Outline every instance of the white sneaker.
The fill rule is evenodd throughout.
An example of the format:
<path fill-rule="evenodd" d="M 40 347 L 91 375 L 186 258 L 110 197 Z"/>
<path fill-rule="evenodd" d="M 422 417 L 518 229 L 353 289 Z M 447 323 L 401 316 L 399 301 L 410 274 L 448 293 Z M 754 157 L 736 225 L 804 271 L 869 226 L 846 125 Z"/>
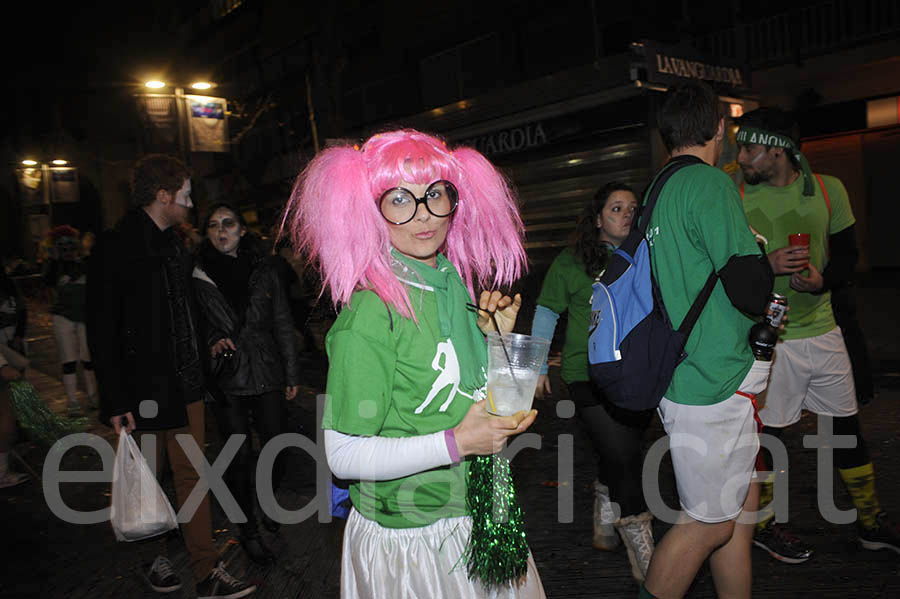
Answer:
<path fill-rule="evenodd" d="M 652 555 L 655 548 L 652 529 L 652 515 L 648 512 L 622 518 L 615 524 L 624 542 L 632 569 L 632 575 L 637 582 L 644 582 Z"/>
<path fill-rule="evenodd" d="M 622 543 L 614 525 L 618 518 L 618 514 L 610 499 L 608 487 L 602 484 L 598 480 L 594 480 L 593 541 L 593 548 L 608 551 L 614 550 Z"/>

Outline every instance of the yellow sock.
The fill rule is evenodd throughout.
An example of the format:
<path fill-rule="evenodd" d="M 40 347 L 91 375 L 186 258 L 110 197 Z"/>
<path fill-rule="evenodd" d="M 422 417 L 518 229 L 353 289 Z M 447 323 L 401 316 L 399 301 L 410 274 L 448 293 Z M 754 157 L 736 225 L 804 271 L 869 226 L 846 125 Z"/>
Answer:
<path fill-rule="evenodd" d="M 839 469 L 840 474 L 851 497 L 854 505 L 858 511 L 858 521 L 864 528 L 871 528 L 875 526 L 877 515 L 880 511 L 880 505 L 875 490 L 874 471 L 873 466 L 870 462 L 861 466 L 847 469 Z"/>
<path fill-rule="evenodd" d="M 775 473 L 769 473 L 764 480 L 760 481 L 759 513 L 760 521 L 756 524 L 757 530 L 762 530 L 774 516 L 774 510 L 770 505 L 773 499 L 774 493 L 774 487 Z"/>

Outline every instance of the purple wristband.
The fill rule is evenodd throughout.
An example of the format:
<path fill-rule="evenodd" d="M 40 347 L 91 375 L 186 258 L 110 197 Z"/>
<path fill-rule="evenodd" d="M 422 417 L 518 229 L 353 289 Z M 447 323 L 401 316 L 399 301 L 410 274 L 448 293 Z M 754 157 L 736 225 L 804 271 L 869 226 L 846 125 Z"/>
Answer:
<path fill-rule="evenodd" d="M 444 430 L 444 438 L 452 462 L 456 463 L 460 461 L 459 453 L 455 438 L 455 434 L 453 428 Z"/>

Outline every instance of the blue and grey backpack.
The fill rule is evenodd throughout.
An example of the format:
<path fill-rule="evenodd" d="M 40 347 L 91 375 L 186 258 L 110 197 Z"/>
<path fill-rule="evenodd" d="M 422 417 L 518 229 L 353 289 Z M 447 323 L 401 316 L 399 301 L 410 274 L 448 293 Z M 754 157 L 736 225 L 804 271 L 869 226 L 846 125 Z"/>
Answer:
<path fill-rule="evenodd" d="M 590 375 L 592 380 L 605 394 L 607 399 L 616 406 L 637 411 L 655 408 L 666 391 L 676 367 L 686 356 L 684 349 L 687 339 L 717 280 L 716 272 L 712 273 L 678 330 L 673 329 L 651 270 L 651 254 L 646 237 L 646 229 L 663 186 L 673 174 L 682 168 L 703 162 L 694 156 L 679 156 L 669 161 L 657 175 L 646 194 L 640 217 L 635 219 L 631 232 L 618 249 L 610 256 L 606 269 L 593 285 L 592 308 L 588 342 Z"/>

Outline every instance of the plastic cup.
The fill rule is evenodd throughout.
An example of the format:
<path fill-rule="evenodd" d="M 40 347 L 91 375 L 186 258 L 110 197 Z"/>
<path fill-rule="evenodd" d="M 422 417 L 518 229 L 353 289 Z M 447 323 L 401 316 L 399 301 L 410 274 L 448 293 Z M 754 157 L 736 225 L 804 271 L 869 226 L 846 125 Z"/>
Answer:
<path fill-rule="evenodd" d="M 488 358 L 487 389 L 488 394 L 487 407 L 488 411 L 494 414 L 504 416 L 531 409 L 534 395 L 541 368 L 547 357 L 551 343 L 549 340 L 520 334 L 510 333 L 502 335 L 493 332 L 487 334 Z"/>
<path fill-rule="evenodd" d="M 809 246 L 810 242 L 810 233 L 798 233 L 796 234 L 790 234 L 788 237 L 788 242 L 790 246 Z"/>
<path fill-rule="evenodd" d="M 796 234 L 790 234 L 788 237 L 789 246 L 794 247 L 809 247 L 810 243 L 810 233 L 798 233 Z M 808 276 L 809 272 L 807 268 L 799 272 L 801 275 Z"/>

